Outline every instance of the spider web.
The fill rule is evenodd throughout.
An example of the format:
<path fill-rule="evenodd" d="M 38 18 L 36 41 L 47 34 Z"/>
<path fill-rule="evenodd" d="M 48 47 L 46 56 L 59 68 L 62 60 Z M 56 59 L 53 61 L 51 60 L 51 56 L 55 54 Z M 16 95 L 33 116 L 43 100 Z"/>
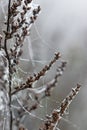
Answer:
<path fill-rule="evenodd" d="M 50 43 L 49 43 L 43 39 L 43 36 L 42 38 L 40 31 L 39 33 L 38 28 L 35 22 L 34 27 L 35 33 L 38 35 L 35 38 L 31 39 L 28 38 L 26 39 L 28 44 L 27 49 L 28 47 L 27 59 L 25 56 L 24 58 L 22 57 L 21 56 L 20 60 L 22 64 L 23 62 L 29 64 L 30 62 L 33 68 L 34 68 L 32 72 L 33 73 L 34 73 L 38 72 L 36 68 L 36 64 L 42 67 L 42 66 L 47 64 L 50 60 L 51 59 L 42 60 L 44 59 L 37 58 L 39 59 L 34 58 L 34 50 L 33 48 L 34 44 L 32 43 L 36 43 L 34 42 L 39 41 L 39 43 L 47 48 L 47 51 L 48 49 L 50 53 L 51 52 L 53 51 L 53 46 L 50 46 Z M 29 116 L 33 120 L 37 119 L 40 123 L 41 120 L 41 122 L 45 120 L 45 115 L 50 114 L 52 111 L 52 109 L 50 109 L 50 105 L 48 104 L 56 104 L 55 106 L 59 107 L 57 106 L 61 103 L 55 100 L 56 99 L 49 98 L 45 98 L 44 101 L 42 101 L 40 108 L 40 112 L 37 112 L 37 115 L 36 112 L 32 113 L 26 110 L 25 106 L 23 106 L 19 97 L 17 96 L 15 96 L 16 99 L 19 105 L 19 107 L 23 107 L 22 108 Z M 72 123 L 72 122 L 67 119 L 68 117 L 69 119 L 69 108 L 67 114 L 66 112 L 67 117 L 66 118 L 62 118 L 62 119 L 61 123 L 62 121 L 67 123 L 65 124 L 67 125 L 71 125 L 69 126 L 73 127 L 73 129 L 77 130 L 81 129 L 76 125 Z M 19 70 L 22 74 L 27 75 L 31 75 L 31 72 L 30 71 L 26 71 L 20 66 L 18 66 L 18 72 Z M 45 83 L 45 80 L 43 76 L 42 85 L 46 84 Z M 56 129 L 56 130 L 60 130 L 59 127 L 60 127 L 59 123 Z M 19 108 L 13 105 L 11 106 L 15 109 L 17 109 Z M 2 7 L 2 11 L 4 15 L 5 13 L 5 12 Z M 4 119 L 3 126 L 3 130 L 4 130 L 4 127 L 5 121 Z M 42 114 L 41 112 L 42 110 Z M 34 129 L 36 130 L 36 128 Z"/>
<path fill-rule="evenodd" d="M 39 65 L 46 65 L 50 60 L 49 58 L 48 60 L 46 59 L 47 60 L 39 59 L 40 60 L 34 59 L 33 45 L 32 47 L 33 41 L 34 43 L 39 40 L 39 43 L 44 45 L 49 51 L 52 51 L 53 49 L 47 41 L 45 41 L 41 35 L 41 33 L 40 33 L 36 24 L 35 22 L 34 24 L 34 30 L 37 35 L 37 37 L 33 39 L 31 39 L 27 38 L 28 46 L 28 57 L 31 57 L 29 58 L 22 58 L 20 59 L 22 63 L 23 62 L 27 62 L 27 63 L 31 62 L 33 67 L 34 68 L 32 73 L 35 72 L 33 73 L 39 72 L 35 69 L 36 63 Z M 16 97 L 18 102 L 20 105 L 26 112 L 27 113 L 32 117 L 34 117 L 34 118 L 39 120 L 39 122 L 45 121 L 45 115 L 50 114 L 52 112 L 53 108 L 51 108 L 52 104 L 57 104 L 54 106 L 58 107 L 60 104 L 61 103 L 55 100 L 57 99 L 53 99 L 48 97 L 43 100 L 45 101 L 42 101 L 39 112 L 40 113 L 36 112 L 33 114 L 34 113 L 29 113 L 22 105 L 19 99 L 17 98 L 19 97 Z M 65 125 L 65 126 L 69 126 L 69 129 L 81 130 L 80 129 L 76 124 L 72 123 L 73 122 L 69 120 L 69 107 L 68 110 L 67 109 L 65 117 L 62 117 L 61 122 L 66 124 Z M 30 74 L 30 72 L 25 72 L 21 67 L 17 68 L 23 73 L 26 75 L 26 74 Z M 60 128 L 60 124 L 59 123 L 55 129 L 56 130 L 64 130 L 62 129 L 58 129 Z M 45 83 L 45 80 L 43 76 L 42 85 L 46 84 Z M 51 103 L 51 107 L 50 105 Z M 41 112 L 42 111 L 44 112 Z M 36 114 L 37 113 L 39 114 Z"/>

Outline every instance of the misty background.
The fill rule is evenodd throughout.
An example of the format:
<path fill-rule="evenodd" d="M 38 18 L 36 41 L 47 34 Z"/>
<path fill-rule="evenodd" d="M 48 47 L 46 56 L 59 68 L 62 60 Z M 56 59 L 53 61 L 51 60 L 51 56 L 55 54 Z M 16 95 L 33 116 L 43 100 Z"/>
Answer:
<path fill-rule="evenodd" d="M 55 1 L 49 0 L 35 0 L 33 1 L 41 6 L 41 12 L 35 23 L 32 27 L 31 30 L 31 34 L 29 38 L 24 42 L 28 43 L 24 45 L 24 55 L 21 57 L 24 59 L 29 59 L 29 62 L 23 61 L 21 61 L 20 67 L 26 72 L 31 72 L 29 73 L 37 72 L 46 64 L 53 58 L 55 52 L 60 52 L 62 56 L 61 59 L 65 61 L 67 61 L 67 66 L 63 75 L 60 79 L 57 86 L 53 91 L 51 99 L 47 99 L 43 104 L 44 106 L 45 107 L 36 111 L 38 117 L 39 116 L 44 117 L 46 113 L 50 114 L 53 109 L 56 108 L 67 95 L 71 90 L 71 88 L 76 86 L 77 82 L 78 83 L 82 85 L 80 92 L 76 97 L 70 106 L 69 110 L 67 111 L 70 113 L 65 115 L 63 120 L 59 123 L 59 126 L 60 130 L 87 130 L 87 1 L 85 0 L 53 0 Z M 57 62 L 47 74 L 47 76 L 46 76 L 39 81 L 40 82 L 35 85 L 38 86 L 42 85 L 53 78 L 55 74 L 57 66 L 58 66 L 59 62 Z M 0 7 L 0 18 L 1 22 L 0 31 L 3 35 L 3 22 L 5 19 L 5 13 L 2 7 Z M 32 121 L 31 119 L 26 121 L 26 126 L 30 121 L 30 126 L 32 130 L 37 130 L 35 129 L 39 127 L 37 122 L 36 119 L 33 119 L 34 126 L 32 126 Z"/>
<path fill-rule="evenodd" d="M 65 126 L 60 130 L 71 130 L 69 129 L 75 130 L 79 129 L 82 130 L 82 129 L 86 130 L 87 128 L 87 1 L 85 0 L 56 0 L 52 1 L 48 0 L 40 1 L 42 0 L 36 0 L 35 2 L 39 4 L 40 4 L 42 10 L 40 15 L 35 23 L 35 26 L 32 27 L 32 46 L 36 45 L 35 46 L 35 49 L 34 53 L 38 54 L 34 57 L 38 56 L 38 59 L 44 60 L 48 60 L 52 58 L 55 51 L 61 51 L 62 59 L 67 61 L 67 66 L 65 71 L 62 77 L 60 78 L 59 83 L 57 88 L 55 88 L 52 98 L 58 100 L 60 103 L 66 95 L 67 95 L 71 88 L 75 86 L 79 82 L 82 86 L 80 93 L 78 95 L 71 105 L 69 109 L 69 111 L 70 111 L 68 116 L 69 120 L 70 121 L 78 126 L 78 128 L 74 127 L 69 127 L 68 123 L 65 128 Z M 52 77 L 53 73 L 52 71 L 51 74 L 48 75 L 49 79 Z M 37 40 L 33 41 L 33 37 L 38 38 Z M 39 52 L 36 48 L 36 47 L 39 48 Z M 54 107 L 55 102 L 54 104 L 50 107 Z"/>

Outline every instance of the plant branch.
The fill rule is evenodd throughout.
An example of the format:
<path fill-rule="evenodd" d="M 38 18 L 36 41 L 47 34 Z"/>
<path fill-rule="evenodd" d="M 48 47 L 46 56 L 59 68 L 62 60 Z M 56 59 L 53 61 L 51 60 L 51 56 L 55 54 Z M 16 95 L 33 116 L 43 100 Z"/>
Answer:
<path fill-rule="evenodd" d="M 77 84 L 78 85 L 74 88 L 72 88 L 72 89 L 68 96 L 63 100 L 59 109 L 54 109 L 52 113 L 52 115 L 48 116 L 47 114 L 46 118 L 48 118 L 46 120 L 39 130 L 56 130 L 56 127 L 59 122 L 60 121 L 62 116 L 66 113 L 66 111 L 75 97 L 78 93 L 80 89 L 81 85 Z"/>
<path fill-rule="evenodd" d="M 56 53 L 55 56 L 52 61 L 51 60 L 49 64 L 44 66 L 41 71 L 40 71 L 36 74 L 33 75 L 35 76 L 30 76 L 25 83 L 24 83 L 19 86 L 18 85 L 15 89 L 17 90 L 14 90 L 11 94 L 13 95 L 20 91 L 21 90 L 23 90 L 27 88 L 31 88 L 33 83 L 38 80 L 43 76 L 45 75 L 45 74 L 52 66 L 60 57 L 60 53 Z"/>
<path fill-rule="evenodd" d="M 7 27 L 6 31 L 7 33 L 5 35 L 4 45 L 4 49 L 6 53 L 6 57 L 8 61 L 9 77 L 9 93 L 8 91 L 9 95 L 9 104 L 8 102 L 9 107 L 10 111 L 9 109 L 10 113 L 10 121 L 9 122 L 10 130 L 12 130 L 12 116 L 11 103 L 11 78 L 12 80 L 11 71 L 11 64 L 8 52 L 7 47 L 7 39 L 8 41 L 7 36 L 8 35 L 10 30 L 9 26 L 10 18 L 10 12 L 11 0 L 9 0 L 8 7 L 8 14 L 7 23 Z"/>

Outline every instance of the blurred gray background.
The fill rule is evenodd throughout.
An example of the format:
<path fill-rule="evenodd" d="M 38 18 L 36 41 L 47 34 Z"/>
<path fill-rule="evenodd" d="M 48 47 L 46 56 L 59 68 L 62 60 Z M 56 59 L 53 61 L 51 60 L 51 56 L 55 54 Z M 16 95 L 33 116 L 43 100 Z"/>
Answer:
<path fill-rule="evenodd" d="M 63 75 L 60 79 L 58 84 L 54 91 L 53 91 L 51 99 L 49 99 L 45 100 L 43 104 L 43 108 L 36 111 L 37 115 L 37 116 L 44 117 L 46 113 L 51 113 L 52 110 L 57 107 L 70 91 L 73 86 L 74 88 L 78 82 L 82 85 L 80 93 L 79 93 L 70 106 L 69 111 L 68 109 L 69 114 L 64 116 L 64 119 L 60 122 L 59 127 L 62 130 L 87 130 L 87 50 L 87 1 L 85 0 L 53 0 L 55 1 L 49 0 L 34 0 L 34 2 L 39 4 L 41 7 L 41 12 L 37 20 L 33 26 L 32 26 L 30 38 L 25 41 L 27 44 L 27 48 L 25 44 L 24 49 L 25 50 L 26 48 L 26 51 L 24 51 L 23 59 L 29 59 L 29 62 L 23 61 L 22 61 L 20 65 L 23 70 L 27 72 L 37 72 L 46 64 L 53 58 L 55 52 L 61 52 L 62 58 L 60 59 L 67 61 L 67 66 Z M 59 61 L 48 73 L 45 77 L 41 79 L 37 86 L 43 85 L 45 83 L 50 80 L 54 77 L 56 70 L 57 65 L 58 67 Z M 27 124 L 31 123 L 30 125 L 32 130 L 37 130 L 35 129 L 39 127 L 39 123 L 37 123 L 37 119 L 33 119 L 34 125 L 33 127 L 32 124 L 32 117 L 29 121 L 28 119 L 26 123 Z M 4 20 L 3 10 L 0 15 L 1 24 L 2 26 L 2 24 Z M 1 34 L 2 32 L 2 27 L 1 25 L 0 28 Z M 31 62 L 32 60 L 33 58 L 33 62 Z"/>
<path fill-rule="evenodd" d="M 42 10 L 41 13 L 32 29 L 32 46 L 36 45 L 35 50 L 36 56 L 34 58 L 38 57 L 38 59 L 44 60 L 48 60 L 52 58 L 55 51 L 60 51 L 62 55 L 62 59 L 67 61 L 67 67 L 65 71 L 63 76 L 60 78 L 58 86 L 54 91 L 52 98 L 53 99 L 57 101 L 61 102 L 63 98 L 67 95 L 71 88 L 75 86 L 79 82 L 82 86 L 81 90 L 79 94 L 73 102 L 70 107 L 69 110 L 70 111 L 68 116 L 69 120 L 70 121 L 74 124 L 75 124 L 79 127 L 74 127 L 74 125 L 69 127 L 69 123 L 70 122 L 66 123 L 66 127 L 61 128 L 61 130 L 76 130 L 80 128 L 80 130 L 87 130 L 87 1 L 85 0 L 53 0 L 55 1 L 49 0 L 36 0 L 35 2 L 40 4 Z M 52 73 L 48 75 L 48 76 L 50 80 L 53 76 L 53 72 L 50 72 Z M 54 107 L 55 103 L 51 102 L 51 108 Z M 37 40 L 33 41 L 33 37 L 38 38 Z M 61 123 L 59 126 L 61 127 Z"/>

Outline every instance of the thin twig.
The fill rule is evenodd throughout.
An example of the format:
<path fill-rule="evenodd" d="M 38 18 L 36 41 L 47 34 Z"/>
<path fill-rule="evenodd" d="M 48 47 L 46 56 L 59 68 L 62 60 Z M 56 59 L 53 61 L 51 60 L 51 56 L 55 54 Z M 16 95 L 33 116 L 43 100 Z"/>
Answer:
<path fill-rule="evenodd" d="M 51 116 L 46 115 L 48 116 L 46 117 L 47 119 L 46 120 L 39 130 L 56 130 L 56 127 L 59 122 L 61 119 L 61 118 L 65 113 L 67 109 L 71 103 L 72 101 L 78 93 L 80 89 L 81 85 L 77 84 L 78 85 L 74 88 L 72 88 L 71 92 L 69 94 L 62 102 L 60 108 L 55 110 L 55 108 L 53 111 L 51 115 Z"/>
<path fill-rule="evenodd" d="M 55 56 L 52 61 L 49 61 L 51 62 L 47 65 L 44 66 L 46 67 L 43 67 L 41 71 L 40 71 L 36 74 L 33 75 L 35 76 L 30 76 L 25 83 L 21 84 L 22 85 L 18 86 L 14 89 L 17 89 L 15 90 L 11 93 L 13 95 L 20 91 L 21 90 L 23 90 L 27 88 L 31 88 L 32 84 L 36 81 L 40 79 L 41 77 L 45 75 L 45 74 L 52 66 L 60 57 L 60 53 L 56 53 Z"/>
<path fill-rule="evenodd" d="M 9 75 L 9 102 L 8 106 L 9 104 L 10 117 L 9 126 L 10 124 L 10 130 L 12 130 L 12 117 L 11 104 L 11 78 L 12 80 L 11 71 L 11 64 L 8 52 L 7 47 L 7 35 L 5 34 L 4 47 L 4 49 L 6 53 L 6 57 L 8 61 Z M 6 31 L 8 35 L 9 32 L 9 28 L 10 16 L 10 12 L 11 0 L 9 0 L 8 7 L 8 13 L 7 24 L 7 28 Z"/>

